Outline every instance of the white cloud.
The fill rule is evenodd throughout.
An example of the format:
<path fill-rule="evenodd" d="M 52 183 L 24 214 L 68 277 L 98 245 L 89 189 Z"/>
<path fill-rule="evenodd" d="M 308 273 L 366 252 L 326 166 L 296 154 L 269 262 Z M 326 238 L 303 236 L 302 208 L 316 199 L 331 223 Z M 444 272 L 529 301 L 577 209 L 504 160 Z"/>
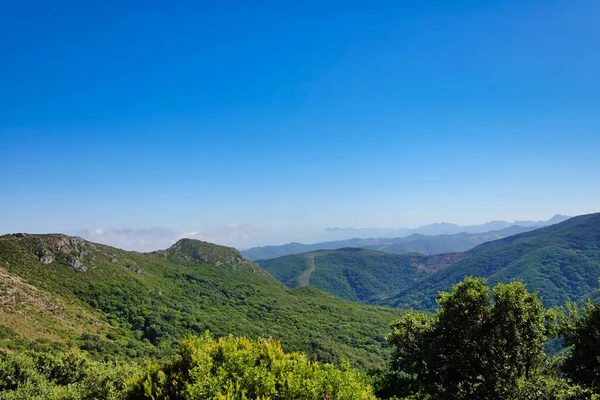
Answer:
<path fill-rule="evenodd" d="M 260 228 L 240 223 L 233 222 L 212 230 L 202 231 L 190 231 L 184 232 L 161 227 L 154 227 L 138 229 L 125 228 L 104 228 L 82 229 L 72 233 L 94 242 L 106 244 L 123 249 L 141 251 L 152 251 L 167 248 L 182 238 L 190 238 L 242 249 L 263 244 L 273 237 L 272 233 Z"/>

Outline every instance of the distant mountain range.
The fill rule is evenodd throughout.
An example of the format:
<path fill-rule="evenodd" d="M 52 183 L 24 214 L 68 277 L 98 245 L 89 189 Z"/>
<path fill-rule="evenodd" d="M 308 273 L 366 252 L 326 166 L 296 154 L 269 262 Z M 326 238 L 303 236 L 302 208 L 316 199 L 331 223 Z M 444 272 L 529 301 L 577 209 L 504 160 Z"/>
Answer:
<path fill-rule="evenodd" d="M 571 217 L 558 214 L 546 221 L 533 221 L 529 220 L 509 222 L 501 220 L 496 220 L 477 225 L 468 225 L 462 226 L 452 223 L 442 222 L 430 224 L 415 228 L 385 229 L 375 228 L 327 228 L 326 231 L 331 234 L 345 237 L 335 238 L 338 240 L 350 238 L 381 237 L 404 237 L 413 234 L 433 235 L 454 234 L 462 232 L 473 233 L 481 233 L 504 229 L 515 225 L 525 227 L 541 227 L 546 226 L 564 221 Z"/>
<path fill-rule="evenodd" d="M 397 230 L 338 228 L 328 229 L 335 234 L 353 235 L 351 239 L 329 241 L 312 244 L 292 243 L 279 246 L 270 246 L 256 247 L 241 251 L 245 257 L 252 260 L 261 260 L 318 250 L 328 250 L 346 247 L 352 247 L 378 250 L 398 254 L 417 252 L 424 254 L 438 254 L 442 253 L 466 251 L 480 244 L 567 220 L 568 216 L 556 215 L 547 221 L 516 221 L 512 224 L 505 221 L 493 221 L 480 225 L 461 226 L 447 223 L 438 223 L 412 229 L 405 228 Z"/>
<path fill-rule="evenodd" d="M 466 276 L 488 277 L 490 284 L 509 281 L 516 278 L 524 281 L 530 290 L 537 290 L 547 306 L 554 306 L 569 301 L 579 301 L 588 297 L 596 297 L 600 272 L 600 213 L 576 217 L 557 224 L 532 230 L 482 244 L 468 251 L 427 256 L 422 254 L 391 254 L 362 248 L 349 248 L 315 251 L 267 260 L 257 261 L 263 268 L 290 287 L 310 285 L 347 299 L 388 306 L 408 308 L 431 309 L 435 307 L 435 299 L 439 291 L 446 291 Z"/>

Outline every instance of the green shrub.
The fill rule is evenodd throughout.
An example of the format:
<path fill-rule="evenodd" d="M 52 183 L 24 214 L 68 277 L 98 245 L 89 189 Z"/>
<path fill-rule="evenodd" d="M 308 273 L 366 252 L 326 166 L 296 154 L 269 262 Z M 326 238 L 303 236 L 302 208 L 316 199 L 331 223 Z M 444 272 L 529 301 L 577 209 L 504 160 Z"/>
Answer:
<path fill-rule="evenodd" d="M 10 339 L 19 337 L 19 334 L 12 328 L 7 326 L 1 325 L 0 326 L 0 339 Z"/>
<path fill-rule="evenodd" d="M 124 399 L 128 383 L 138 371 L 137 366 L 121 363 L 103 363 L 90 360 L 85 354 L 78 351 L 67 352 L 32 352 L 16 354 L 8 354 L 0 353 L 0 400 L 31 400 L 35 399 L 72 400 L 86 399 L 113 400 Z"/>
<path fill-rule="evenodd" d="M 305 354 L 297 353 L 285 353 L 277 341 L 260 339 L 254 340 L 243 337 L 230 337 L 213 340 L 208 333 L 200 337 L 183 341 L 175 358 L 162 368 L 155 364 L 148 367 L 145 375 L 139 377 L 129 395 L 130 399 L 277 399 L 285 400 L 298 399 L 334 399 L 338 400 L 353 399 L 375 399 L 372 390 L 363 377 L 344 362 L 340 370 L 330 364 L 321 364 L 309 360 Z"/>

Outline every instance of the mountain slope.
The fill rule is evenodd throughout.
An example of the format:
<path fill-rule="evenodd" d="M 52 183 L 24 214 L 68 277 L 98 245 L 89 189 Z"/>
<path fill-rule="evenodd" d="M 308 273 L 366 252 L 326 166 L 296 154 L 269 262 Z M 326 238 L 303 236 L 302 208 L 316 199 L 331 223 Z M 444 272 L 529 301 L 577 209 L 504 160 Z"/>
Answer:
<path fill-rule="evenodd" d="M 185 238 L 167 250 L 147 254 L 126 251 L 62 235 L 34 235 L 18 234 L 0 236 L 0 267 L 8 278 L 3 279 L 2 292 L 18 290 L 21 284 L 31 285 L 30 291 L 39 291 L 60 304 L 69 305 L 82 320 L 78 320 L 69 312 L 61 314 L 67 328 L 53 335 L 68 341 L 74 341 L 86 349 L 107 355 L 136 357 L 151 356 L 162 350 L 170 351 L 179 339 L 208 330 L 217 335 L 230 334 L 279 338 L 287 350 L 302 350 L 321 360 L 336 361 L 344 353 L 354 363 L 366 367 L 381 366 L 388 353 L 384 338 L 390 322 L 402 311 L 350 303 L 309 287 L 288 289 L 254 263 L 244 259 L 237 250 Z M 36 338 L 44 336 L 27 328 L 31 321 L 42 321 L 34 311 L 24 310 L 21 324 L 14 311 L 3 305 L 0 309 L 2 323 L 23 337 Z M 97 324 L 103 329 L 90 330 L 84 326 Z M 67 329 L 77 323 L 79 328 Z"/>
<path fill-rule="evenodd" d="M 547 306 L 562 304 L 567 301 L 577 301 L 595 293 L 600 275 L 600 213 L 573 218 L 561 223 L 482 244 L 468 251 L 427 256 L 415 253 L 399 255 L 364 249 L 345 249 L 316 251 L 266 260 L 257 261 L 263 268 L 290 287 L 308 284 L 340 297 L 351 300 L 396 307 L 430 309 L 435 308 L 435 299 L 439 291 L 448 291 L 452 285 L 469 275 L 488 278 L 491 284 L 498 282 L 507 282 L 515 278 L 522 279 L 530 289 L 539 291 Z"/>
<path fill-rule="evenodd" d="M 252 260 L 262 260 L 320 250 L 332 250 L 349 247 L 376 250 L 397 254 L 401 254 L 417 252 L 424 254 L 436 254 L 466 251 L 482 243 L 535 229 L 534 227 L 511 226 L 500 230 L 481 233 L 469 233 L 465 232 L 432 236 L 415 233 L 408 236 L 396 238 L 373 238 L 361 239 L 357 238 L 337 241 L 324 242 L 313 244 L 291 243 L 280 246 L 268 246 L 252 248 L 241 252 L 245 257 Z"/>
<path fill-rule="evenodd" d="M 596 213 L 572 218 L 564 222 L 554 225 L 483 244 L 465 253 L 464 258 L 441 270 L 409 285 L 394 295 L 377 303 L 398 307 L 415 307 L 429 309 L 435 307 L 435 298 L 439 290 L 447 290 L 468 275 L 484 277 L 488 278 L 490 283 L 505 282 L 517 278 L 523 280 L 531 290 L 538 290 L 547 306 L 553 306 L 569 301 L 577 301 L 596 294 L 600 272 L 600 213 Z"/>
<path fill-rule="evenodd" d="M 448 235 L 429 236 L 425 235 L 415 234 L 408 237 L 402 242 L 386 244 L 377 248 L 378 250 L 390 253 L 401 254 L 415 252 L 432 255 L 445 253 L 464 252 L 480 244 L 510 236 L 516 234 L 536 229 L 532 227 L 512 226 L 500 230 L 481 233 L 470 233 L 464 232 Z"/>
<path fill-rule="evenodd" d="M 47 339 L 59 341 L 66 337 L 76 337 L 88 332 L 101 335 L 107 333 L 109 326 L 106 320 L 102 314 L 82 307 L 78 302 L 68 301 L 59 296 L 41 289 L 25 282 L 18 276 L 11 274 L 0 267 L 0 326 L 5 334 L 0 333 L 0 346 L 9 342 L 11 337 L 20 335 L 25 337 Z"/>
<path fill-rule="evenodd" d="M 290 287 L 310 285 L 340 297 L 354 301 L 369 302 L 378 297 L 392 294 L 434 270 L 443 267 L 453 261 L 457 257 L 461 257 L 461 253 L 430 257 L 415 253 L 402 255 L 391 254 L 372 250 L 353 248 L 346 248 L 335 250 L 324 250 L 299 254 L 268 260 L 257 261 L 264 269 Z"/>

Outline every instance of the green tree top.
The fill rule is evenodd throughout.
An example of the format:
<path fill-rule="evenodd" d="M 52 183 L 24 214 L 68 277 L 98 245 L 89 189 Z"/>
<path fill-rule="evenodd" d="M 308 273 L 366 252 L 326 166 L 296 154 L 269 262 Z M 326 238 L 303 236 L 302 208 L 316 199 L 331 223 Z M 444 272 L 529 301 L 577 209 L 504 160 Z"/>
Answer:
<path fill-rule="evenodd" d="M 412 376 L 417 390 L 432 395 L 437 398 L 510 398 L 508 391 L 517 387 L 520 380 L 529 378 L 543 367 L 546 357 L 543 351 L 543 345 L 547 338 L 546 318 L 542 304 L 536 293 L 529 293 L 522 282 L 517 281 L 507 284 L 499 284 L 493 288 L 492 294 L 482 278 L 467 278 L 462 282 L 455 285 L 449 293 L 442 292 L 438 297 L 439 308 L 433 317 L 413 312 L 403 316 L 393 324 L 393 331 L 389 338 L 395 349 L 394 368 Z"/>

